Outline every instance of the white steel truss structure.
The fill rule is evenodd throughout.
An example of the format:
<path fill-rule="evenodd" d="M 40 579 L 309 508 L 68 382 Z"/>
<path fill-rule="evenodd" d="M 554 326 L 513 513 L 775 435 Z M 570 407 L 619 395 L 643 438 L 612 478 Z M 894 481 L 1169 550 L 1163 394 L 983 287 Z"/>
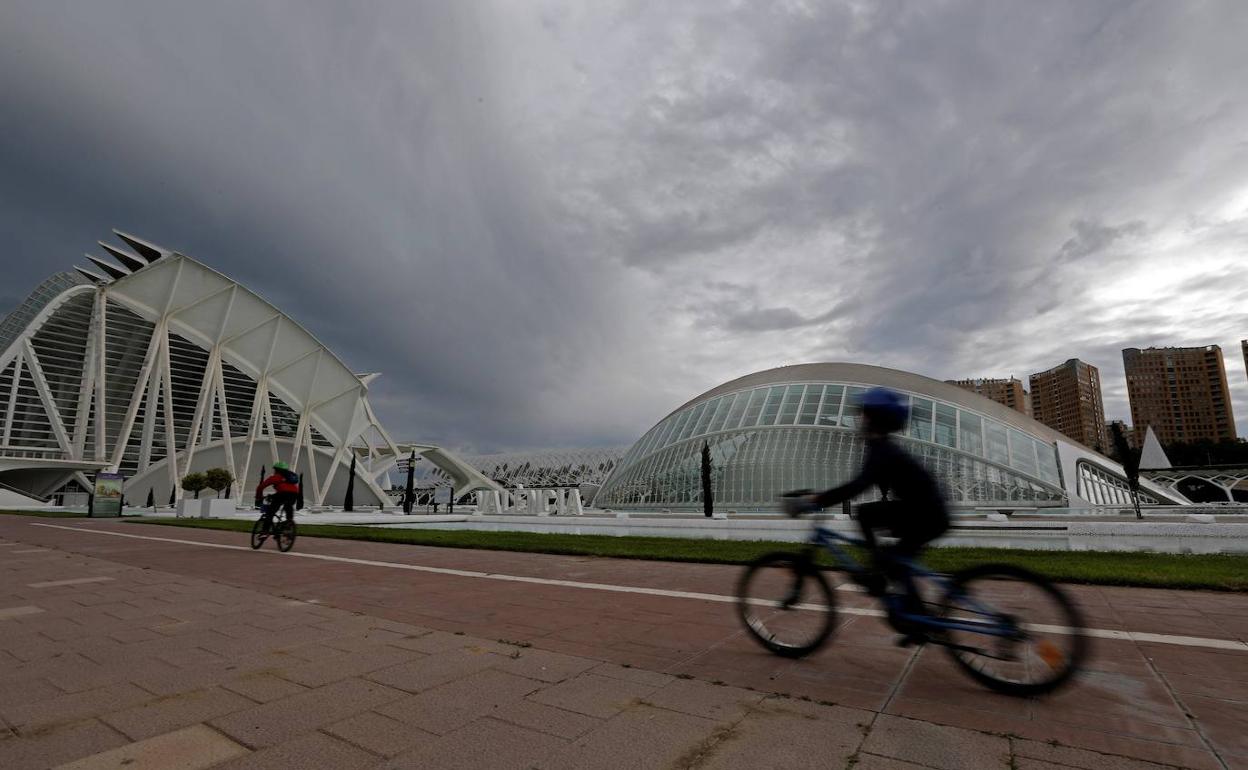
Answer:
<path fill-rule="evenodd" d="M 84 278 L 62 273 L 48 280 L 0 326 L 0 482 L 42 497 L 74 476 L 87 487 L 86 473 L 98 470 L 122 471 L 128 478 L 128 495 L 133 501 L 150 490 L 159 502 L 181 495 L 178 481 L 189 471 L 224 466 L 236 477 L 230 496 L 243 498 L 262 467 L 280 459 L 304 476 L 306 500 L 317 506 L 342 499 L 352 453 L 357 460 L 356 503 L 388 506 L 383 486 L 396 461 L 414 452 L 431 460 L 466 491 L 498 488 L 478 471 L 436 446 L 395 443 L 377 419 L 366 397 L 371 375 L 357 375 L 308 331 L 253 292 L 198 261 L 119 232 L 133 253 L 100 243 L 121 265 L 87 255 L 103 273 L 77 268 Z"/>
<path fill-rule="evenodd" d="M 463 455 L 461 459 L 491 479 L 506 487 L 549 488 L 588 485 L 601 485 L 623 458 L 629 447 L 600 447 L 529 451 L 476 455 Z M 441 486 L 453 482 L 440 467 L 418 467 L 414 476 L 420 483 Z M 406 467 L 401 463 L 400 472 Z"/>

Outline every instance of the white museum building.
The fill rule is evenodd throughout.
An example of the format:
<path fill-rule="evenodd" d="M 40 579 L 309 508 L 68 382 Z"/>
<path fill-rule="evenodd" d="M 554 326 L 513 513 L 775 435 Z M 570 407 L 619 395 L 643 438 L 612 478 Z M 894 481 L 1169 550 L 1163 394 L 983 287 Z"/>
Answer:
<path fill-rule="evenodd" d="M 190 472 L 215 467 L 229 469 L 236 479 L 228 496 L 247 502 L 263 468 L 281 459 L 302 475 L 308 505 L 340 504 L 346 489 L 352 455 L 357 466 L 354 494 L 356 505 L 391 506 L 387 493 L 398 458 L 423 457 L 464 493 L 499 488 L 476 469 L 437 446 L 395 442 L 379 421 L 368 401 L 369 384 L 377 375 L 355 373 L 299 323 L 244 286 L 197 260 L 119 232 L 127 250 L 100 243 L 116 262 L 89 256 L 94 268 L 52 275 L 0 323 L 0 490 L 44 501 L 67 485 L 90 489 L 94 472 L 121 472 L 130 503 L 141 505 L 150 492 L 161 505 L 182 494 L 178 481 Z"/>

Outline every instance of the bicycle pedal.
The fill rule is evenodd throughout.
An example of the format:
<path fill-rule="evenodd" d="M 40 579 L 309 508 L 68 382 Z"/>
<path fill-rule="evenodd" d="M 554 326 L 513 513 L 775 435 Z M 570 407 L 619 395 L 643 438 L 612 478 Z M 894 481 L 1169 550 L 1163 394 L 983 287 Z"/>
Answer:
<path fill-rule="evenodd" d="M 912 646 L 921 646 L 926 644 L 929 640 L 927 634 L 917 633 L 906 634 L 898 638 L 896 642 L 897 647 L 906 648 Z"/>

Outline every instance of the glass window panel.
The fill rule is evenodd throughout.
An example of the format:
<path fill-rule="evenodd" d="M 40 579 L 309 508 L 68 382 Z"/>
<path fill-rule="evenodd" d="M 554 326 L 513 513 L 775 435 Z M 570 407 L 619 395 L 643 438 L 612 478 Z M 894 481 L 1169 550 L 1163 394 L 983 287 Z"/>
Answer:
<path fill-rule="evenodd" d="M 797 423 L 804 425 L 811 425 L 815 424 L 818 412 L 819 405 L 823 395 L 824 390 L 824 386 L 816 385 L 809 385 L 805 392 L 804 399 L 800 408 Z"/>
<path fill-rule="evenodd" d="M 915 397 L 912 400 L 909 428 L 909 435 L 916 439 L 924 441 L 932 441 L 933 404 L 931 400 Z"/>
<path fill-rule="evenodd" d="M 978 415 L 965 411 L 959 411 L 959 449 L 978 456 L 983 456 L 982 420 Z"/>
<path fill-rule="evenodd" d="M 956 446 L 956 409 L 948 404 L 937 402 L 935 406 L 934 439 L 936 443 L 951 447 Z"/>
<path fill-rule="evenodd" d="M 837 385 L 827 385 L 825 389 L 824 397 L 819 411 L 818 424 L 833 426 L 839 425 L 839 419 L 845 386 Z"/>
<path fill-rule="evenodd" d="M 1011 466 L 1035 477 L 1038 473 L 1034 442 L 1030 437 L 1018 430 L 1010 429 L 1008 434 L 1011 459 Z"/>
<path fill-rule="evenodd" d="M 769 391 L 759 422 L 760 425 L 773 425 L 775 423 L 786 388 L 783 386 L 773 386 Z"/>
<path fill-rule="evenodd" d="M 859 423 L 860 402 L 862 395 L 866 390 L 866 388 L 854 386 L 849 386 L 846 389 L 841 418 L 841 424 L 846 427 L 856 427 Z"/>
<path fill-rule="evenodd" d="M 652 447 L 648 448 L 648 453 L 655 451 L 665 446 L 668 438 L 674 427 L 676 421 L 676 417 L 670 417 L 662 424 L 658 435 Z"/>
<path fill-rule="evenodd" d="M 749 427 L 753 426 L 757 423 L 767 396 L 768 388 L 760 388 L 750 392 L 750 399 L 742 420 L 741 427 Z"/>
<path fill-rule="evenodd" d="M 690 409 L 688 413 L 688 419 L 684 422 L 680 431 L 675 440 L 677 442 L 685 440 L 690 436 L 697 421 L 707 405 L 703 402 Z"/>
<path fill-rule="evenodd" d="M 741 425 L 741 421 L 746 409 L 750 396 L 750 392 L 743 392 L 737 394 L 734 402 L 724 425 L 724 429 L 735 429 Z"/>
<path fill-rule="evenodd" d="M 805 389 L 805 385 L 789 385 L 785 391 L 784 399 L 781 405 L 777 424 L 784 425 L 791 425 L 795 423 L 799 406 Z"/>
<path fill-rule="evenodd" d="M 690 416 L 691 412 L 687 410 L 677 415 L 674 421 L 673 428 L 666 440 L 665 445 L 670 446 L 678 441 L 681 432 L 684 428 Z"/>
<path fill-rule="evenodd" d="M 731 394 L 720 398 L 715 414 L 707 427 L 707 432 L 716 432 L 721 430 L 734 402 L 736 399 L 736 394 Z"/>
<path fill-rule="evenodd" d="M 995 462 L 1008 465 L 1009 457 L 1005 426 L 992 420 L 984 420 L 984 426 L 985 430 L 986 456 L 991 460 Z"/>
<path fill-rule="evenodd" d="M 1059 483 L 1060 479 L 1057 460 L 1056 449 L 1051 445 L 1037 441 L 1035 446 L 1039 467 L 1039 474 L 1042 479 L 1053 484 Z"/>
<path fill-rule="evenodd" d="M 717 398 L 705 403 L 706 407 L 702 412 L 693 431 L 690 436 L 696 436 L 701 435 L 707 432 L 707 427 L 719 405 L 721 398 Z"/>

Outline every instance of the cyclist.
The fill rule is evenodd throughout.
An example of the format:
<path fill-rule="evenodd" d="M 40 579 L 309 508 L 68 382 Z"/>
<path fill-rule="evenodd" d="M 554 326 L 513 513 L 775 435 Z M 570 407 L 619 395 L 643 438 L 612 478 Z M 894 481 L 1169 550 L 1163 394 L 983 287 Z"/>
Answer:
<path fill-rule="evenodd" d="M 843 485 L 799 500 L 796 510 L 824 508 L 852 499 L 873 486 L 879 487 L 883 500 L 858 506 L 857 516 L 864 540 L 870 550 L 875 572 L 861 582 L 874 595 L 883 595 L 887 578 L 895 579 L 904 589 L 901 608 L 906 614 L 923 614 L 923 606 L 909 570 L 894 558 L 915 559 L 926 544 L 943 534 L 949 528 L 949 514 L 942 494 L 933 476 L 890 436 L 904 427 L 908 417 L 908 407 L 901 396 L 884 388 L 874 388 L 863 394 L 860 405 L 861 427 L 866 445 L 866 456 L 861 470 L 857 476 Z M 876 539 L 876 530 L 885 530 L 898 540 L 890 549 L 881 549 Z M 890 613 L 890 622 L 899 632 L 908 633 L 907 625 Z"/>
<path fill-rule="evenodd" d="M 261 481 L 256 490 L 255 502 L 257 507 L 261 507 L 264 490 L 271 485 L 276 490 L 271 501 L 271 511 L 275 513 L 281 511 L 285 512 L 287 521 L 293 520 L 294 508 L 298 498 L 299 486 L 299 476 L 291 470 L 286 462 L 278 461 L 273 464 L 273 474 Z"/>

